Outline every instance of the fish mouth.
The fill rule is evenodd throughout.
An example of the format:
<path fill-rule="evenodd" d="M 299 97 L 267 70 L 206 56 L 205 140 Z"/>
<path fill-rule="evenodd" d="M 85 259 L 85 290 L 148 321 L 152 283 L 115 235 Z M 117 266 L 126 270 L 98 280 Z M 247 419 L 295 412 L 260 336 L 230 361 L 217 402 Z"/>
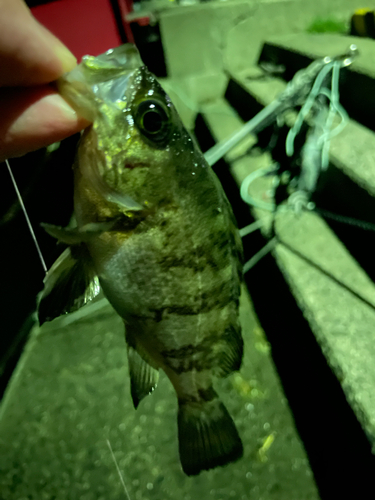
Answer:
<path fill-rule="evenodd" d="M 84 56 L 80 64 L 70 72 L 65 74 L 57 80 L 57 87 L 60 94 L 64 97 L 77 113 L 90 121 L 94 121 L 99 111 L 101 104 L 113 105 L 114 110 L 123 110 L 126 106 L 126 91 L 129 86 L 129 81 L 134 71 L 143 66 L 139 53 L 135 46 L 131 44 L 125 44 L 108 51 L 98 56 Z"/>
<path fill-rule="evenodd" d="M 70 72 L 62 76 L 57 82 L 57 86 L 60 93 L 69 103 L 76 112 L 91 122 L 95 122 L 94 127 L 99 127 L 112 122 L 114 117 L 125 110 L 127 106 L 127 90 L 132 85 L 130 81 L 133 75 L 143 64 L 137 49 L 133 44 L 126 44 L 119 47 L 112 49 L 98 56 L 84 56 L 80 64 Z M 138 211 L 145 207 L 125 194 L 119 192 L 104 180 L 97 161 L 81 161 L 80 168 L 82 174 L 99 194 L 108 202 L 114 203 L 128 211 Z M 97 144 L 97 149 L 102 149 L 103 145 Z M 131 163 L 125 168 L 135 168 Z M 126 115 L 124 119 L 129 120 L 131 115 Z M 126 120 L 122 126 L 126 128 Z"/>

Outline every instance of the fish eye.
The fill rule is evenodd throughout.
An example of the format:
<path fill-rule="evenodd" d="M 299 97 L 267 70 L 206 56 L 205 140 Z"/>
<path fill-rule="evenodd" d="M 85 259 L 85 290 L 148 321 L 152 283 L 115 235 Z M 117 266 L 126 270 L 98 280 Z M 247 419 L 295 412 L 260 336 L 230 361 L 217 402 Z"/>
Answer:
<path fill-rule="evenodd" d="M 155 100 L 148 100 L 140 103 L 136 111 L 135 120 L 137 127 L 144 136 L 153 142 L 159 145 L 163 145 L 169 139 L 170 121 L 167 109 L 163 104 Z"/>

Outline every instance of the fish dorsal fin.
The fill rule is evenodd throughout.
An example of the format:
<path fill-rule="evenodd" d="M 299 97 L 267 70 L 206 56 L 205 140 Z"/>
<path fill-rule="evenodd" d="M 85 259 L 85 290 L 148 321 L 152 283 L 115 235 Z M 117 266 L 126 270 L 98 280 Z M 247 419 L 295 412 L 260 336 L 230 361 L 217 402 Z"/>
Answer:
<path fill-rule="evenodd" d="M 100 291 L 99 281 L 94 270 L 88 250 L 84 245 L 73 247 L 69 247 L 64 251 L 52 266 L 48 272 L 44 281 L 45 286 L 42 295 L 38 308 L 39 322 L 41 326 L 45 321 L 50 321 L 61 315 L 73 312 L 77 310 L 98 295 Z"/>
<path fill-rule="evenodd" d="M 131 384 L 131 391 L 134 407 L 137 408 L 141 400 L 155 389 L 159 378 L 159 373 L 157 369 L 152 367 L 148 362 L 146 362 L 134 348 L 128 345 L 128 361 Z"/>

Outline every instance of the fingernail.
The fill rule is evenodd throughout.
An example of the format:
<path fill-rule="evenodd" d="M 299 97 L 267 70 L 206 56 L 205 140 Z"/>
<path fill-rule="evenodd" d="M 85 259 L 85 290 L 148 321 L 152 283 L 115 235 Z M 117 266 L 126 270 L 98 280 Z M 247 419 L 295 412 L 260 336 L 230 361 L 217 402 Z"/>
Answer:
<path fill-rule="evenodd" d="M 50 104 L 57 108 L 61 111 L 63 115 L 70 120 L 75 119 L 77 119 L 77 114 L 75 110 L 59 95 L 58 94 L 54 94 L 45 98 L 45 100 L 48 100 Z"/>
<path fill-rule="evenodd" d="M 55 54 L 56 54 L 60 61 L 62 65 L 63 71 L 66 72 L 70 71 L 77 65 L 77 61 L 74 55 L 70 52 L 68 48 L 62 44 L 58 44 L 54 49 Z"/>
<path fill-rule="evenodd" d="M 77 118 L 77 114 L 75 110 L 62 98 L 61 97 L 61 101 L 58 104 L 59 109 L 69 118 Z"/>

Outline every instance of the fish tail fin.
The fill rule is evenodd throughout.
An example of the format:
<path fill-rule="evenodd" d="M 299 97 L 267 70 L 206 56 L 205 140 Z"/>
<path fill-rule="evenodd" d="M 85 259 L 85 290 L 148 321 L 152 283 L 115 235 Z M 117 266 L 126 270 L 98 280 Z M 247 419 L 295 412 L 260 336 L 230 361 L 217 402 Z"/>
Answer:
<path fill-rule="evenodd" d="M 227 410 L 212 388 L 210 390 L 211 396 L 210 400 L 188 401 L 179 399 L 178 422 L 179 451 L 182 468 L 186 475 L 196 475 L 201 471 L 225 465 L 240 458 L 243 453 L 243 446 L 237 430 L 233 421 Z"/>

